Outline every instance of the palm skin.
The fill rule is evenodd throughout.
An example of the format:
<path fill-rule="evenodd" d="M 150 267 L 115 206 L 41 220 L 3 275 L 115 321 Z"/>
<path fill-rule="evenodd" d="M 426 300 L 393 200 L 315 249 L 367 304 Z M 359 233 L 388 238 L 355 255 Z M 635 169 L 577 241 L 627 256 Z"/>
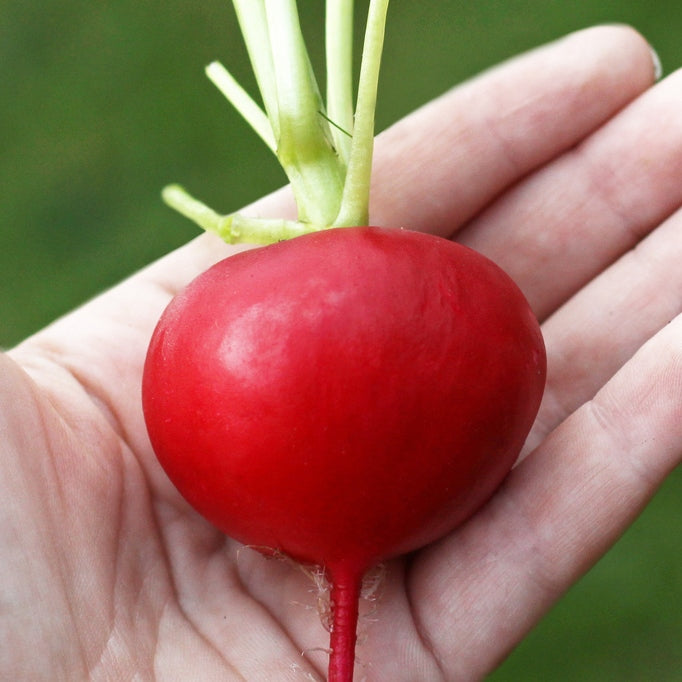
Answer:
<path fill-rule="evenodd" d="M 377 143 L 373 190 L 373 224 L 411 227 L 456 238 L 496 260 L 522 287 L 543 325 L 548 353 L 548 384 L 541 410 L 521 459 L 493 499 L 468 522 L 440 542 L 387 566 L 380 597 L 361 624 L 356 677 L 368 680 L 477 680 L 493 669 L 561 595 L 613 544 L 682 457 L 682 212 L 682 125 L 677 114 L 682 93 L 682 74 L 674 74 L 655 86 L 650 49 L 640 36 L 624 26 L 586 30 L 506 64 L 444 95 L 382 134 Z M 321 626 L 311 577 L 290 563 L 268 559 L 222 536 L 184 503 L 157 464 L 147 440 L 139 400 L 141 369 L 152 328 L 170 297 L 194 275 L 235 250 L 203 235 L 0 357 L 0 520 L 0 678 L 26 680 L 305 680 L 325 677 L 327 634 Z M 259 214 L 289 214 L 292 204 L 285 190 L 259 202 Z"/>

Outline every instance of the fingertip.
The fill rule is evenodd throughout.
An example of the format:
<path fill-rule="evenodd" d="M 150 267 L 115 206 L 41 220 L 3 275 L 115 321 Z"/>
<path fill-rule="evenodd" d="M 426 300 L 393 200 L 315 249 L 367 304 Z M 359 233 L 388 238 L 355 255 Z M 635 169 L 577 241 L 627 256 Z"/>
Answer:
<path fill-rule="evenodd" d="M 660 80 L 663 74 L 663 67 L 659 56 L 656 50 L 643 34 L 638 31 L 635 27 L 628 25 L 619 25 L 618 27 L 628 36 L 628 40 L 631 42 L 633 49 L 638 49 L 640 54 L 644 53 L 640 58 L 645 71 L 653 82 Z"/>
<path fill-rule="evenodd" d="M 591 41 L 596 39 L 600 41 L 604 47 L 609 47 L 608 53 L 613 55 L 612 60 L 627 64 L 632 76 L 635 77 L 641 75 L 649 85 L 657 81 L 662 77 L 663 71 L 661 61 L 655 49 L 642 33 L 634 26 L 622 23 L 605 23 L 577 31 L 567 37 L 585 38 Z"/>
<path fill-rule="evenodd" d="M 649 44 L 651 56 L 653 62 L 654 74 L 654 80 L 656 81 L 660 80 L 663 74 L 663 70 L 661 61 L 659 56 L 656 50 Z"/>
<path fill-rule="evenodd" d="M 645 53 L 641 57 L 642 64 L 649 76 L 653 82 L 660 80 L 663 74 L 663 69 L 661 61 L 657 51 L 644 35 L 638 31 L 635 27 L 624 24 L 620 24 L 615 27 L 619 28 L 627 38 L 632 46 L 633 50 L 638 50 L 640 54 Z"/>

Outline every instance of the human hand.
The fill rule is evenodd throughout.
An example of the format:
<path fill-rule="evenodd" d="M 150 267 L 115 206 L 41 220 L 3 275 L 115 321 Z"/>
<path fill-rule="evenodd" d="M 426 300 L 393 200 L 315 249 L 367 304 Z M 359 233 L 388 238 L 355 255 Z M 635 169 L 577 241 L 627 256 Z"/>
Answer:
<path fill-rule="evenodd" d="M 548 350 L 548 383 L 545 398 L 523 458 L 488 505 L 452 535 L 414 555 L 388 564 L 381 597 L 361 625 L 357 676 L 369 680 L 471 680 L 491 670 L 574 581 L 603 554 L 636 515 L 682 455 L 682 330 L 681 215 L 682 125 L 678 119 L 682 75 L 674 75 L 650 89 L 654 74 L 648 45 L 630 29 L 607 27 L 586 31 L 518 59 L 457 88 L 381 135 L 376 148 L 372 223 L 434 231 L 458 239 L 496 260 L 522 287 L 542 323 Z M 0 485 L 7 491 L 0 506 L 0 678 L 36 680 L 201 679 L 291 680 L 322 679 L 327 635 L 321 627 L 310 577 L 290 564 L 266 559 L 219 534 L 184 503 L 158 466 L 147 440 L 139 399 L 142 364 L 151 330 L 170 297 L 193 276 L 234 249 L 204 235 L 0 357 Z M 262 200 L 257 212 L 278 215 L 292 208 L 287 192 Z"/>

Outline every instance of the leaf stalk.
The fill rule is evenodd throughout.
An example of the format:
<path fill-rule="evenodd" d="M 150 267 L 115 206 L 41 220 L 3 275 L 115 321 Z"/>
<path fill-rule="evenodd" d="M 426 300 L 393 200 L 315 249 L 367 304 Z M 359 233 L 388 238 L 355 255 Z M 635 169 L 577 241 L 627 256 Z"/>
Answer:
<path fill-rule="evenodd" d="M 236 214 L 221 216 L 176 185 L 165 189 L 163 196 L 167 203 L 206 230 L 214 232 L 230 243 L 241 241 L 262 244 L 329 227 L 367 224 L 369 217 L 369 195 L 378 82 L 386 17 L 389 0 L 370 0 L 364 40 L 356 104 L 353 108 L 353 0 L 326 0 L 325 49 L 327 69 L 326 103 L 322 99 L 302 33 L 296 0 L 232 0 L 263 103 L 262 107 L 245 91 L 222 64 L 213 61 L 205 70 L 209 78 L 245 119 L 277 157 L 290 182 L 298 209 L 298 221 L 245 218 Z"/>

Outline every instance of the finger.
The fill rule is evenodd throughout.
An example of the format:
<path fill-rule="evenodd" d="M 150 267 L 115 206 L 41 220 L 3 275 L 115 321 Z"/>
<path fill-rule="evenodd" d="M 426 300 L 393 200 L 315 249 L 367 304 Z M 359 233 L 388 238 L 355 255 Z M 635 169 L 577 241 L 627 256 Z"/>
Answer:
<path fill-rule="evenodd" d="M 478 678 L 495 665 L 527 632 L 572 583 L 576 581 L 616 541 L 682 457 L 682 315 L 678 317 L 651 339 L 596 396 L 563 422 L 510 476 L 491 502 L 462 529 L 430 551 L 414 569 L 410 585 L 418 593 L 413 601 L 423 632 L 448 669 L 469 672 L 463 678 Z"/>
<path fill-rule="evenodd" d="M 652 84 L 654 69 L 649 45 L 631 28 L 610 26 L 585 30 L 512 60 L 457 88 L 419 110 L 381 135 L 378 140 L 372 192 L 372 218 L 375 223 L 407 227 L 449 236 L 503 190 L 533 170 L 577 143 Z"/>
<path fill-rule="evenodd" d="M 505 194 L 485 213 L 470 224 L 458 237 L 462 242 L 484 252 L 503 267 L 522 288 L 540 319 L 547 315 L 678 208 L 682 203 L 682 122 L 679 112 L 682 104 L 682 74 L 681 70 L 650 89 L 572 151 L 565 154 Z"/>
<path fill-rule="evenodd" d="M 555 426 L 596 393 L 645 342 L 682 311 L 682 211 L 678 211 L 635 248 L 626 254 L 572 298 L 544 323 L 543 332 L 547 347 L 548 363 L 547 385 L 538 417 L 527 446 L 528 452 L 543 439 Z"/>

